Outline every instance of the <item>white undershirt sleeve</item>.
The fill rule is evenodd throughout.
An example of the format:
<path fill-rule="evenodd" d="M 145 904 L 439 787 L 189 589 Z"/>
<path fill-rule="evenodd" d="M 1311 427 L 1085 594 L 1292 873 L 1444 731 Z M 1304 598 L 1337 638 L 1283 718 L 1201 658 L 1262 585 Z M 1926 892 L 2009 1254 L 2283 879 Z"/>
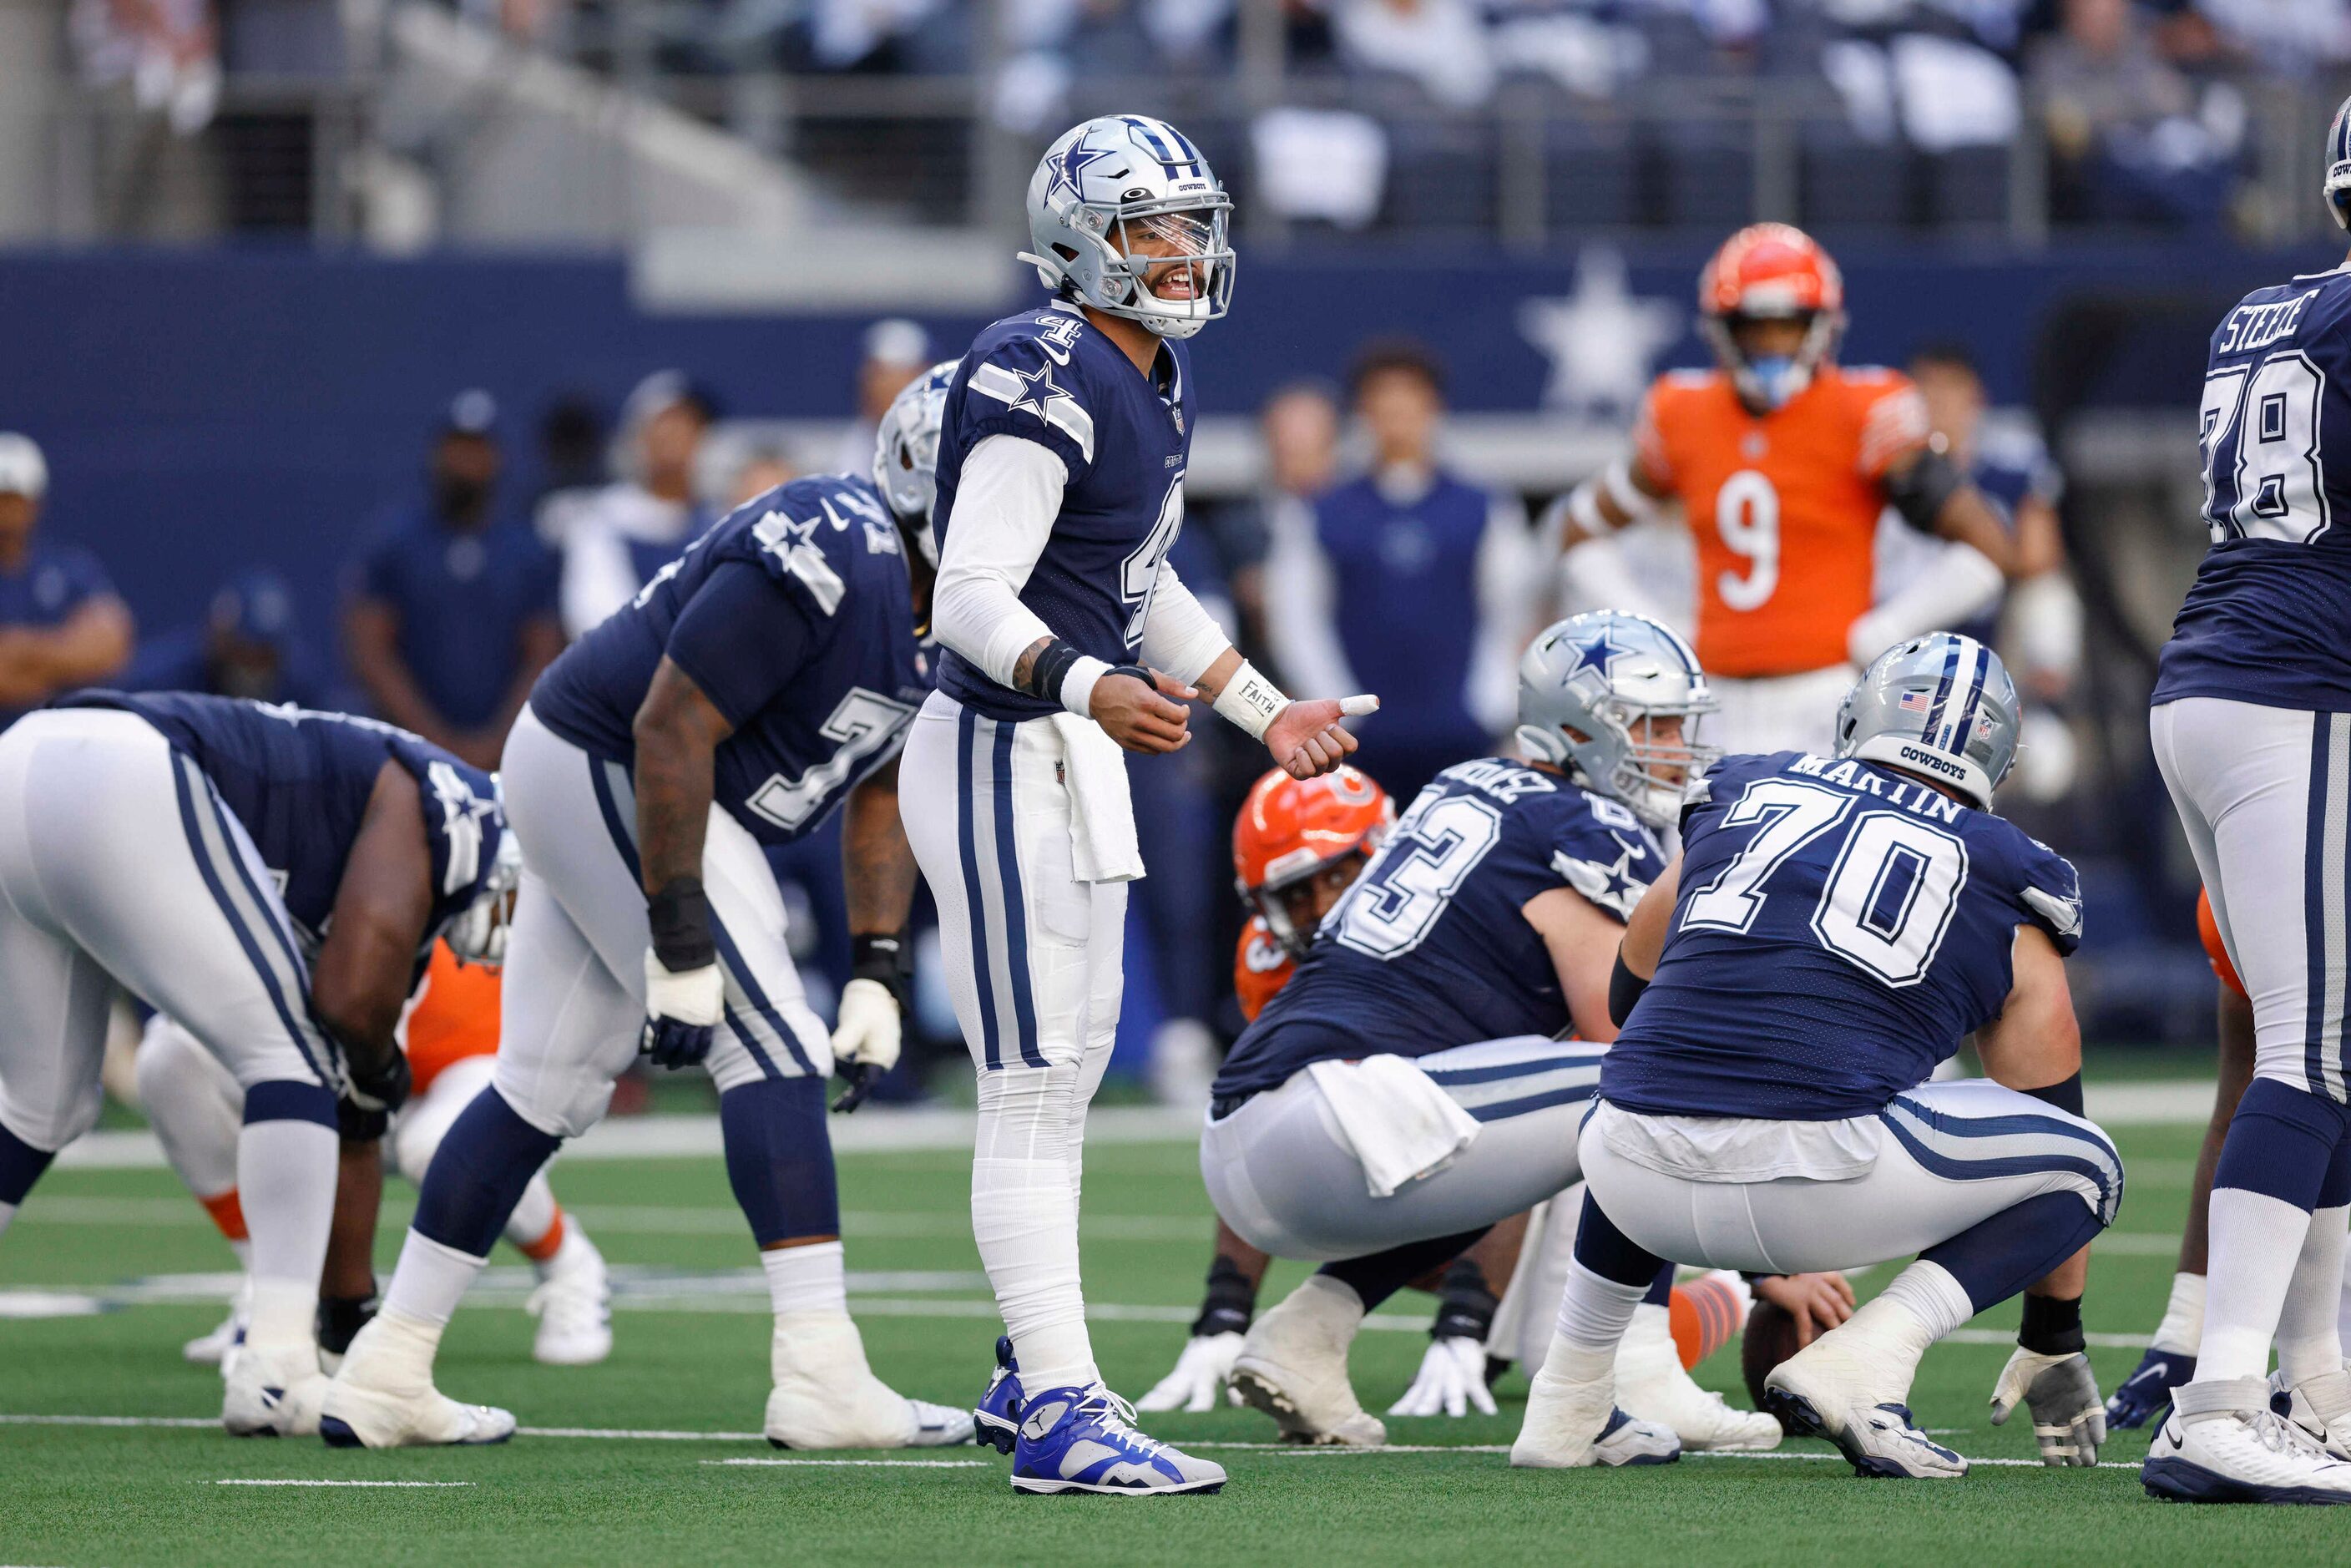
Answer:
<path fill-rule="evenodd" d="M 985 438 L 974 447 L 963 465 L 934 591 L 932 624 L 937 639 L 1007 688 L 1014 687 L 1014 667 L 1027 648 L 1053 632 L 1018 597 L 1044 549 L 1061 506 L 1069 475 L 1061 459 L 1043 444 L 998 434 Z"/>
<path fill-rule="evenodd" d="M 1476 561 L 1478 622 L 1464 702 L 1474 719 L 1491 733 L 1500 734 L 1516 717 L 1518 659 L 1535 627 L 1532 619 L 1544 575 L 1536 559 L 1524 512 L 1515 499 L 1499 495 L 1491 500 Z"/>
<path fill-rule="evenodd" d="M 1359 689 L 1335 624 L 1335 589 L 1329 559 L 1315 535 L 1315 518 L 1305 502 L 1287 500 L 1270 509 L 1268 518 L 1270 546 L 1264 571 L 1268 644 L 1279 672 L 1293 690 L 1337 695 Z"/>
<path fill-rule="evenodd" d="M 1225 631 L 1180 579 L 1172 564 L 1162 563 L 1151 608 L 1144 625 L 1140 652 L 1143 663 L 1191 685 L 1232 645 Z"/>

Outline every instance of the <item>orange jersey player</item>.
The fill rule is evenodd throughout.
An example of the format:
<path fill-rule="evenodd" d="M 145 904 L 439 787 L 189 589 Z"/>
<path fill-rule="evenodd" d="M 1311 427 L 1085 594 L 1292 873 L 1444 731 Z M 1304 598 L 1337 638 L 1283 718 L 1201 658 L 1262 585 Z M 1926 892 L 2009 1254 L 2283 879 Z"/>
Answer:
<path fill-rule="evenodd" d="M 1235 960 L 1235 989 L 1243 1016 L 1251 1021 L 1290 978 L 1321 920 L 1358 874 L 1395 819 L 1395 802 L 1379 786 L 1350 766 L 1320 779 L 1301 783 L 1278 770 L 1269 772 L 1251 789 L 1234 824 L 1233 855 L 1238 892 L 1253 915 L 1241 935 Z"/>
<path fill-rule="evenodd" d="M 1708 739 L 1734 754 L 1794 747 L 1829 753 L 1828 717 L 1864 664 L 1897 641 L 1967 619 L 1997 595 L 2013 549 L 1995 514 L 1932 438 L 1924 402 L 1907 377 L 1888 370 L 1840 367 L 1833 358 L 1845 322 L 1840 273 L 1812 238 L 1787 225 L 1761 224 L 1735 233 L 1703 271 L 1698 294 L 1702 329 L 1720 363 L 1714 371 L 1667 372 L 1654 384 L 1639 411 L 1634 451 L 1568 496 L 1563 542 L 1571 550 L 1677 502 L 1696 544 L 1696 651 L 1722 703 Z M 1874 607 L 1873 546 L 1879 517 L 1889 507 L 1915 528 L 1958 542 L 1939 569 Z M 1604 595 L 1610 578 L 1584 579 Z"/>

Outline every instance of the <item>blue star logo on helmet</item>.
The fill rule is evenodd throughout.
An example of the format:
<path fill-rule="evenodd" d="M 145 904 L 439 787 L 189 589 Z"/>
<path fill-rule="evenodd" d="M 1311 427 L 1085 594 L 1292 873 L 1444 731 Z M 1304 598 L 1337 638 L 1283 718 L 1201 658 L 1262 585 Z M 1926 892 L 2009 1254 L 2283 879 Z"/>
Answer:
<path fill-rule="evenodd" d="M 1610 677 L 1614 659 L 1631 654 L 1635 650 L 1611 641 L 1607 631 L 1604 629 L 1591 640 L 1573 645 L 1574 656 L 1567 674 L 1571 679 L 1589 669 L 1597 671 L 1604 682 Z"/>
<path fill-rule="evenodd" d="M 1053 175 L 1047 191 L 1047 200 L 1050 201 L 1066 189 L 1071 200 L 1083 202 L 1084 198 L 1079 179 L 1087 167 L 1100 160 L 1113 155 L 1113 150 L 1088 148 L 1081 138 L 1068 148 L 1055 163 Z"/>

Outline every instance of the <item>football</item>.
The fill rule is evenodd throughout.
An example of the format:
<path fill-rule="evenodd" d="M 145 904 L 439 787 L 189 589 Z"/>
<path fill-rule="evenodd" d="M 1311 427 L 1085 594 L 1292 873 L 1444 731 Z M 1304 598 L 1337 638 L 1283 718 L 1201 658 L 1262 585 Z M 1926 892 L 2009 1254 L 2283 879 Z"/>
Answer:
<path fill-rule="evenodd" d="M 1764 1382 L 1770 1372 L 1800 1348 L 1795 1320 L 1790 1312 L 1758 1296 L 1749 1313 L 1743 1335 L 1740 1354 L 1742 1376 L 1754 1409 L 1769 1409 L 1764 1397 Z"/>

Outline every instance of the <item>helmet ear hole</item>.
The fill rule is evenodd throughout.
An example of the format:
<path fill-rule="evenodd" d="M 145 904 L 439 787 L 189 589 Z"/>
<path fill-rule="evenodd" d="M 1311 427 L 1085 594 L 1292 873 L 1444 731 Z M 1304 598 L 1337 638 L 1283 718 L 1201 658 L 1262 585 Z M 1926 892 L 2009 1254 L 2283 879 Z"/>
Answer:
<path fill-rule="evenodd" d="M 1072 247 L 1056 243 L 1050 247 L 1060 258 L 1066 262 L 1075 262 L 1078 258 L 1078 252 Z"/>

